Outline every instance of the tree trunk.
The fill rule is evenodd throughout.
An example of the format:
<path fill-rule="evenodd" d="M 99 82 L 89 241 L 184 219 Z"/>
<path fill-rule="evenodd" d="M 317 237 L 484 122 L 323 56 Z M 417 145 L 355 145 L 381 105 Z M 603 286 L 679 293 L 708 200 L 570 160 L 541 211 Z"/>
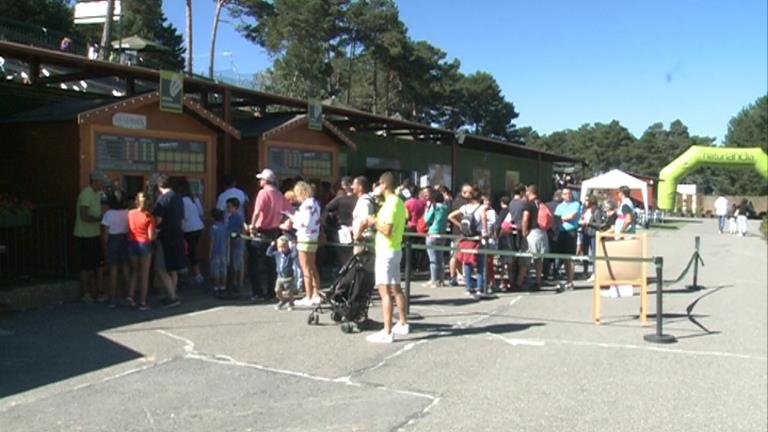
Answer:
<path fill-rule="evenodd" d="M 100 47 L 99 60 L 108 61 L 109 59 L 111 48 L 112 30 L 114 14 L 114 0 L 108 0 L 107 5 L 107 13 L 106 20 L 104 24 Z"/>
<path fill-rule="evenodd" d="M 220 14 L 223 6 L 226 0 L 217 0 L 213 25 L 210 53 L 209 72 L 209 78 L 212 79 L 214 78 L 214 70 L 215 48 L 216 41 L 217 35 L 217 30 L 220 18 Z"/>
<path fill-rule="evenodd" d="M 374 55 L 373 72 L 373 105 L 372 110 L 373 114 L 377 114 L 377 107 L 379 99 L 378 94 L 378 66 L 376 57 Z"/>
<path fill-rule="evenodd" d="M 347 91 L 346 104 L 349 105 L 351 104 L 352 85 L 353 77 L 352 79 L 353 71 L 353 65 L 356 46 L 356 41 L 353 40 L 350 47 L 349 63 L 348 68 L 348 75 L 349 73 L 348 82 L 348 87 Z"/>
<path fill-rule="evenodd" d="M 388 117 L 389 116 L 390 98 L 390 91 L 391 71 L 387 70 L 385 85 L 385 98 L 384 115 Z"/>
<path fill-rule="evenodd" d="M 186 67 L 187 73 L 192 74 L 193 70 L 193 46 L 192 23 L 192 0 L 186 0 Z"/>

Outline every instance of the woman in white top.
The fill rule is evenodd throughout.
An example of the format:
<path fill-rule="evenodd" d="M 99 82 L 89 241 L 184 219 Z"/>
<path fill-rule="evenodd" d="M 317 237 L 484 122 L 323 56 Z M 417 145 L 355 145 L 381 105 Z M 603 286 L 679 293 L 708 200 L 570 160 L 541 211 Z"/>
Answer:
<path fill-rule="evenodd" d="M 188 181 L 184 180 L 179 184 L 178 193 L 183 197 L 184 211 L 183 231 L 185 240 L 187 244 L 187 258 L 189 266 L 189 275 L 190 281 L 198 285 L 202 284 L 204 280 L 200 272 L 199 266 L 198 249 L 199 240 L 205 227 L 203 219 L 203 208 L 199 197 L 192 194 L 190 185 Z"/>
<path fill-rule="evenodd" d="M 128 211 L 124 205 L 120 195 L 116 193 L 111 193 L 108 198 L 110 209 L 104 213 L 101 223 L 103 227 L 102 234 L 102 239 L 106 253 L 110 279 L 109 278 L 108 292 L 109 300 L 108 304 L 110 308 L 116 308 L 117 294 L 118 274 L 121 270 L 125 279 L 126 288 L 130 285 L 128 234 L 129 229 L 128 224 Z"/>
<path fill-rule="evenodd" d="M 297 247 L 302 271 L 306 297 L 294 303 L 301 306 L 309 306 L 320 303 L 319 286 L 320 286 L 319 275 L 316 265 L 316 254 L 318 247 L 318 239 L 320 232 L 320 221 L 321 211 L 311 186 L 306 182 L 298 181 L 293 189 L 295 198 L 300 204 L 298 209 L 286 222 L 281 228 L 285 230 L 296 229 Z"/>

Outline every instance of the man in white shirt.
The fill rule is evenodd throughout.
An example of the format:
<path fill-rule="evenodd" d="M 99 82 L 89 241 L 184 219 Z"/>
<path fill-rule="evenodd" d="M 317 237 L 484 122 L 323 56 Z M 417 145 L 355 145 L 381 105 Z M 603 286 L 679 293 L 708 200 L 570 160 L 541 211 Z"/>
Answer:
<path fill-rule="evenodd" d="M 355 243 L 359 243 L 372 240 L 374 233 L 373 229 L 367 226 L 367 218 L 375 213 L 375 206 L 373 198 L 370 195 L 370 182 L 367 177 L 361 176 L 355 178 L 352 184 L 352 190 L 354 194 L 358 199 L 353 211 L 353 220 L 352 224 L 353 240 Z M 353 254 L 357 254 L 365 250 L 364 246 L 358 245 L 353 248 Z"/>
<path fill-rule="evenodd" d="M 719 231 L 722 235 L 726 222 L 729 204 L 728 199 L 721 195 L 714 201 L 715 213 L 719 219 Z"/>
<path fill-rule="evenodd" d="M 216 208 L 226 212 L 226 201 L 231 198 L 235 198 L 239 200 L 240 205 L 238 210 L 245 221 L 245 208 L 248 201 L 248 196 L 243 191 L 236 187 L 237 186 L 236 181 L 232 176 L 224 176 L 224 182 L 225 190 L 218 196 Z"/>

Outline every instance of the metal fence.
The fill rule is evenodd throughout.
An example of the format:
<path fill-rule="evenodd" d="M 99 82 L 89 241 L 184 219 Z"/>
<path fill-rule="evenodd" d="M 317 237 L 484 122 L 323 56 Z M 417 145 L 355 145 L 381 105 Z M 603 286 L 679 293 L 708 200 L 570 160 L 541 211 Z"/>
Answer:
<path fill-rule="evenodd" d="M 54 49 L 59 49 L 59 44 L 64 37 L 70 37 L 72 40 L 72 52 L 86 54 L 86 47 L 84 43 L 73 38 L 73 36 L 62 32 L 36 25 L 32 25 L 25 23 L 5 18 L 0 17 L 0 40 L 4 40 L 31 45 L 43 48 Z"/>
<path fill-rule="evenodd" d="M 29 220 L 15 226 L 0 226 L 0 271 L 1 275 L 67 276 L 69 271 L 69 248 L 70 234 L 66 208 L 62 206 L 41 206 L 32 210 Z"/>

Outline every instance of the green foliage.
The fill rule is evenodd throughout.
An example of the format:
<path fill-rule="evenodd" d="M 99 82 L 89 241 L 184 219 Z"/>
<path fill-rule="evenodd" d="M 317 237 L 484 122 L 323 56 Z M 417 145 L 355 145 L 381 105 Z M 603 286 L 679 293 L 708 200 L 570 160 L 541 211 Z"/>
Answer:
<path fill-rule="evenodd" d="M 427 42 L 410 40 L 394 0 L 233 0 L 229 11 L 244 22 L 238 28 L 246 38 L 263 47 L 275 58 L 272 68 L 258 75 L 261 88 L 283 94 L 299 97 L 316 96 L 335 99 L 353 107 L 453 129 L 463 129 L 474 133 L 517 140 L 515 125 L 511 122 L 518 116 L 513 104 L 505 99 L 495 78 L 486 72 L 476 72 L 468 76 L 460 73 L 460 62 L 456 59 L 448 60 L 445 52 Z"/>
<path fill-rule="evenodd" d="M 753 103 L 743 109 L 729 121 L 727 134 L 725 138 L 725 145 L 731 147 L 762 147 L 764 151 L 768 152 L 768 96 L 761 96 Z M 713 172 L 720 180 L 720 188 L 723 193 L 751 195 L 768 195 L 768 185 L 765 179 L 753 170 L 720 169 Z"/>
<path fill-rule="evenodd" d="M 146 52 L 141 54 L 143 61 L 141 65 L 152 68 L 175 70 L 182 70 L 184 66 L 184 58 L 185 48 L 182 34 L 169 22 L 163 12 L 161 0 L 122 0 L 122 6 L 124 14 L 122 21 L 122 36 L 127 37 L 137 35 L 145 39 L 154 41 L 167 48 L 167 51 L 157 52 Z M 79 25 L 77 29 L 80 39 L 87 41 L 100 41 L 103 24 Z M 116 22 L 112 30 L 113 41 L 119 38 L 120 24 Z"/>
<path fill-rule="evenodd" d="M 522 138 L 529 146 L 581 159 L 587 163 L 587 174 L 591 176 L 615 168 L 632 171 L 637 153 L 634 149 L 638 140 L 623 126 L 618 121 L 614 120 L 607 124 L 603 123 L 586 124 L 575 130 L 558 131 L 548 135 L 540 136 L 534 131 L 523 130 Z"/>
<path fill-rule="evenodd" d="M 0 9 L 3 18 L 40 26 L 65 33 L 73 31 L 73 10 L 70 0 L 0 0 Z"/>

